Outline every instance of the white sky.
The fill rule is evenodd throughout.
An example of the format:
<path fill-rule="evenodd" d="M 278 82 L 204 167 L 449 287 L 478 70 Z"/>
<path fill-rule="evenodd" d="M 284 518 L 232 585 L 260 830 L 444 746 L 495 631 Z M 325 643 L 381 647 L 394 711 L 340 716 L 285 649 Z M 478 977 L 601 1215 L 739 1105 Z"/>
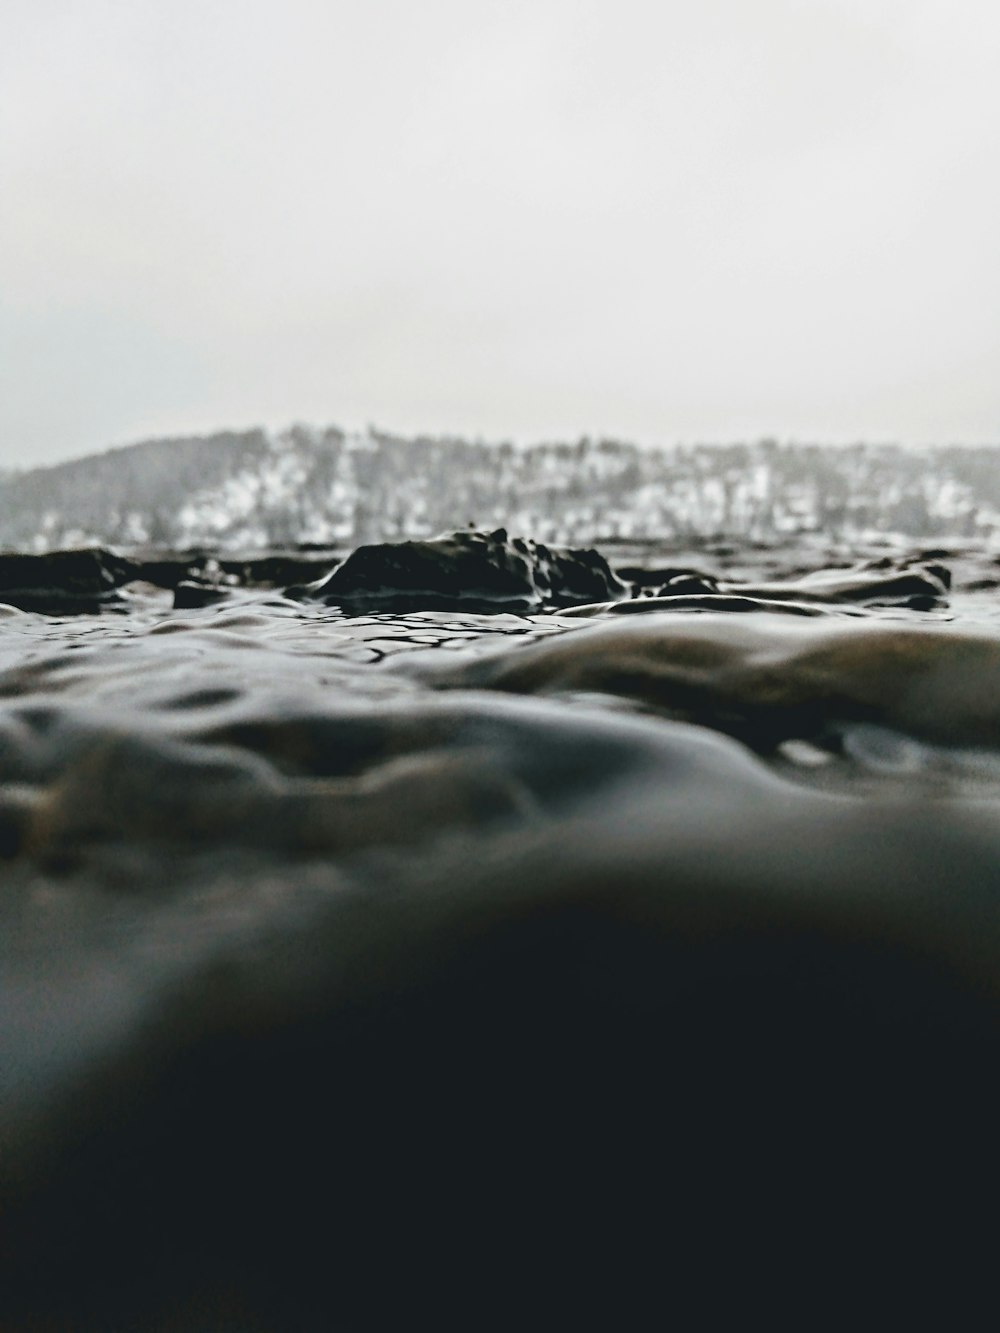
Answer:
<path fill-rule="evenodd" d="M 161 0 L 0 0 L 0 466 L 48 461 L 147 436 L 300 420 L 528 440 L 605 433 L 646 441 L 778 437 L 1000 441 L 1000 4 L 995 0 L 165 0 Z"/>

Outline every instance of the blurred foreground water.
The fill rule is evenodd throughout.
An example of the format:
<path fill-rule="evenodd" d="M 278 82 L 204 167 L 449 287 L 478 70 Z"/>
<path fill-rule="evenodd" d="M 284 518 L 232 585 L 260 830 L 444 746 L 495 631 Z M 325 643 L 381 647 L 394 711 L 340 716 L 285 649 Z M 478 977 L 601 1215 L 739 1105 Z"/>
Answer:
<path fill-rule="evenodd" d="M 802 1328 L 837 1310 L 863 1325 L 901 1325 L 944 1297 L 952 1325 L 967 1326 L 989 1291 L 996 1177 L 1000 855 L 1000 567 L 992 550 L 845 551 L 803 544 L 781 548 L 605 551 L 615 572 L 537 569 L 519 610 L 517 590 L 456 583 L 414 590 L 406 551 L 344 591 L 352 566 L 269 554 L 239 567 L 192 556 L 17 568 L 0 612 L 0 975 L 2 979 L 0 1327 L 14 1329 L 313 1330 L 726 1327 L 751 1316 Z"/>

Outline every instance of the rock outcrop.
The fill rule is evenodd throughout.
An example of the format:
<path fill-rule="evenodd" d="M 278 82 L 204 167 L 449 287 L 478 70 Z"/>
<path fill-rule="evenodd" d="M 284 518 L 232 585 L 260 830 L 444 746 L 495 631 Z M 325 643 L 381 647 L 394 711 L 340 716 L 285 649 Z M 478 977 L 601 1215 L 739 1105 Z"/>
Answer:
<path fill-rule="evenodd" d="M 466 608 L 521 610 L 554 609 L 602 600 L 619 600 L 630 592 L 597 551 L 549 547 L 529 539 L 511 538 L 502 527 L 490 533 L 474 530 L 460 530 L 430 539 L 359 547 L 323 581 L 290 589 L 288 595 L 353 608 L 399 610 Z"/>
<path fill-rule="evenodd" d="M 103 548 L 89 548 L 37 554 L 0 553 L 0 602 L 24 610 L 55 614 L 94 612 L 118 601 L 118 588 L 140 576 L 137 563 Z"/>

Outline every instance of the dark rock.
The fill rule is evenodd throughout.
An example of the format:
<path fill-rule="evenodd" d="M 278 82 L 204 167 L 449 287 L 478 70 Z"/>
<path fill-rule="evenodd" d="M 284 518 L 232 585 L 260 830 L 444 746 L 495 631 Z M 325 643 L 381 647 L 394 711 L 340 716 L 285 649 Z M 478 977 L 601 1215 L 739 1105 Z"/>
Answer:
<path fill-rule="evenodd" d="M 217 581 L 221 572 L 221 563 L 216 552 L 206 547 L 178 548 L 134 548 L 130 553 L 129 559 L 136 572 L 131 577 L 163 589 L 172 590 L 183 580 L 190 579 L 197 581 Z"/>
<path fill-rule="evenodd" d="M 924 561 L 922 568 L 929 574 L 939 579 L 947 591 L 951 588 L 952 577 L 950 569 L 946 566 L 937 562 L 929 563 Z"/>
<path fill-rule="evenodd" d="M 184 562 L 162 559 L 141 563 L 141 576 L 142 580 L 157 587 L 172 590 L 176 587 L 178 583 L 192 575 L 191 567 Z"/>
<path fill-rule="evenodd" d="M 691 579 L 715 585 L 716 581 L 715 577 L 701 570 L 689 567 L 659 566 L 644 567 L 638 566 L 623 566 L 616 569 L 617 576 L 642 589 L 661 589 L 679 579 Z"/>
<path fill-rule="evenodd" d="M 103 548 L 90 548 L 40 554 L 0 553 L 0 602 L 25 610 L 53 614 L 83 613 L 96 611 L 120 601 L 118 590 L 123 584 L 142 577 L 137 562 Z"/>
<path fill-rule="evenodd" d="M 139 566 L 140 576 L 143 580 L 158 587 L 173 590 L 184 580 L 206 583 L 226 582 L 232 584 L 239 582 L 237 575 L 224 575 L 223 565 L 215 551 L 199 547 L 182 550 L 157 549 L 134 552 L 133 557 Z"/>
<path fill-rule="evenodd" d="M 410 610 L 453 607 L 517 610 L 563 607 L 626 597 L 629 591 L 597 551 L 547 547 L 527 539 L 510 539 L 504 528 L 490 533 L 464 529 L 431 539 L 359 547 L 321 583 L 288 589 L 288 595 L 361 609 Z"/>
<path fill-rule="evenodd" d="M 230 588 L 217 584 L 203 583 L 192 580 L 183 580 L 175 586 L 173 605 L 174 609 L 195 609 L 216 604 L 225 600 L 230 594 Z"/>
<path fill-rule="evenodd" d="M 158 551 L 138 553 L 134 557 L 139 567 L 139 578 L 158 587 L 173 590 L 182 580 L 203 578 L 211 557 L 206 551 Z"/>
<path fill-rule="evenodd" d="M 276 553 L 224 558 L 220 557 L 218 563 L 223 572 L 236 578 L 241 587 L 283 588 L 293 583 L 305 583 L 328 575 L 342 557 L 337 556 L 327 547 L 316 546 L 315 550 L 326 552 L 322 555 L 308 556 L 296 553 Z"/>
<path fill-rule="evenodd" d="M 148 550 L 133 555 L 140 571 L 137 577 L 162 588 L 175 589 L 180 582 L 187 580 L 202 582 L 218 581 L 244 587 L 281 588 L 296 581 L 304 583 L 328 574 L 339 559 L 329 548 L 323 548 L 324 555 L 307 555 L 296 550 L 285 552 L 260 552 L 224 555 L 201 547 L 184 551 Z"/>
<path fill-rule="evenodd" d="M 146 551 L 135 557 L 139 578 L 160 588 L 176 589 L 180 583 L 224 585 L 242 588 L 284 588 L 297 581 L 303 584 L 327 575 L 340 559 L 327 547 L 323 556 L 306 556 L 296 551 L 252 552 L 245 555 L 224 555 L 200 547 L 189 551 Z"/>

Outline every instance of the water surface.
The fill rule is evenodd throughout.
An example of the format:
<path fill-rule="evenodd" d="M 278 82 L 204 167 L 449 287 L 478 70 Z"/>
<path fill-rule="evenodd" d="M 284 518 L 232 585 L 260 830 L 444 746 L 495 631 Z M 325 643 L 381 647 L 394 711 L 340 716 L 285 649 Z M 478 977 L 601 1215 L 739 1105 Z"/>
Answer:
<path fill-rule="evenodd" d="M 209 604 L 176 610 L 171 590 L 133 580 L 104 611 L 69 615 L 0 607 L 0 921 L 4 1327 L 15 1329 L 400 1329 L 418 1320 L 446 1328 L 646 1327 L 651 1320 L 736 1317 L 748 1274 L 783 1270 L 769 1291 L 780 1323 L 804 1292 L 860 1293 L 867 1254 L 891 1264 L 930 1242 L 946 1275 L 980 1235 L 975 1200 L 994 1172 L 1000 843 L 1000 606 L 993 552 L 969 548 L 891 556 L 805 544 L 777 549 L 609 551 L 613 565 L 640 595 L 594 609 L 349 611 L 272 588 L 219 584 Z M 945 566 L 951 588 L 895 587 L 895 599 L 843 594 L 860 559 L 868 579 Z M 897 1317 L 918 1309 L 918 1288 L 894 1289 Z"/>

